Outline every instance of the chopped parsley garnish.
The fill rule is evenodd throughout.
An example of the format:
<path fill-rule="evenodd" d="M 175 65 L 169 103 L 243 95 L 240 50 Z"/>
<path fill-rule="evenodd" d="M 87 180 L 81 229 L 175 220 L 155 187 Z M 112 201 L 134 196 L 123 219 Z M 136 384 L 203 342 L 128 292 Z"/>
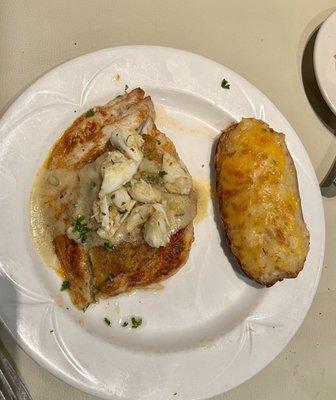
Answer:
<path fill-rule="evenodd" d="M 111 321 L 106 317 L 105 316 L 104 321 L 108 326 L 111 326 Z"/>
<path fill-rule="evenodd" d="M 127 327 L 128 326 L 128 322 L 126 320 L 122 325 L 122 327 Z"/>
<path fill-rule="evenodd" d="M 130 182 L 126 182 L 124 185 L 124 187 L 130 188 L 131 186 L 131 182 L 129 181 Z"/>
<path fill-rule="evenodd" d="M 70 282 L 66 280 L 64 281 L 63 282 L 60 289 L 62 291 L 68 290 L 70 287 Z"/>
<path fill-rule="evenodd" d="M 111 244 L 108 242 L 104 242 L 103 246 L 105 250 L 114 251 L 116 248 L 116 246 L 112 244 Z"/>
<path fill-rule="evenodd" d="M 184 248 L 185 247 L 181 244 L 177 244 L 175 247 L 175 248 L 178 252 L 182 252 Z"/>
<path fill-rule="evenodd" d="M 125 86 L 124 90 L 127 91 L 129 87 L 126 83 Z"/>
<path fill-rule="evenodd" d="M 124 210 L 118 210 L 119 214 L 123 215 L 124 214 L 128 211 Z"/>
<path fill-rule="evenodd" d="M 156 177 L 152 175 L 147 175 L 145 178 L 145 180 L 149 183 L 155 183 L 156 179 Z"/>
<path fill-rule="evenodd" d="M 114 277 L 111 275 L 109 275 L 107 279 L 107 281 L 111 282 L 112 284 L 114 281 Z"/>
<path fill-rule="evenodd" d="M 142 318 L 140 317 L 136 318 L 138 317 L 132 317 L 131 320 L 132 326 L 130 326 L 134 329 L 140 327 L 142 324 Z"/>
<path fill-rule="evenodd" d="M 86 119 L 87 118 L 91 117 L 96 113 L 92 110 L 94 109 L 92 109 L 88 110 L 85 114 Z"/>
<path fill-rule="evenodd" d="M 111 197 L 111 199 L 114 199 L 115 198 L 115 194 L 112 194 Z"/>
<path fill-rule="evenodd" d="M 159 172 L 159 177 L 162 178 L 166 175 L 167 175 L 167 172 L 163 170 Z"/>
<path fill-rule="evenodd" d="M 79 233 L 80 238 L 82 243 L 86 242 L 88 231 L 89 233 L 89 229 L 86 223 L 85 222 L 85 217 L 81 215 L 78 215 L 73 226 L 74 231 Z"/>
<path fill-rule="evenodd" d="M 221 87 L 224 89 L 230 89 L 230 85 L 226 79 L 223 79 L 221 83 Z"/>

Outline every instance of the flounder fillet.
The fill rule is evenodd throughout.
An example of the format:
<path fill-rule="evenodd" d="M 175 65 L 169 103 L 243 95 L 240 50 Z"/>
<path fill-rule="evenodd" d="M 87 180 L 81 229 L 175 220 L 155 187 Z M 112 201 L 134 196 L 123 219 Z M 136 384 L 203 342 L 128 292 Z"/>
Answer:
<path fill-rule="evenodd" d="M 175 273 L 178 269 L 182 267 L 188 258 L 191 245 L 193 241 L 193 226 L 191 222 L 187 227 L 175 233 L 166 247 L 154 248 L 144 242 L 135 244 L 127 242 L 123 242 L 117 246 L 116 251 L 108 251 L 102 245 L 89 248 L 70 239 L 65 235 L 59 235 L 55 237 L 54 242 L 56 252 L 67 279 L 70 284 L 70 295 L 73 302 L 80 309 L 85 308 L 96 299 L 103 297 L 109 297 L 140 287 L 159 282 Z M 162 156 L 157 147 L 177 157 L 175 146 L 164 134 L 157 130 L 153 121 L 155 116 L 153 104 L 149 96 L 144 98 L 144 92 L 139 88 L 111 101 L 102 107 L 96 107 L 79 117 L 63 134 L 57 142 L 52 151 L 46 165 L 49 170 L 57 168 L 72 170 L 78 169 L 93 161 L 107 150 L 108 138 L 104 133 L 102 128 L 107 125 L 124 125 L 142 132 L 144 140 L 143 151 L 147 159 L 159 162 Z"/>

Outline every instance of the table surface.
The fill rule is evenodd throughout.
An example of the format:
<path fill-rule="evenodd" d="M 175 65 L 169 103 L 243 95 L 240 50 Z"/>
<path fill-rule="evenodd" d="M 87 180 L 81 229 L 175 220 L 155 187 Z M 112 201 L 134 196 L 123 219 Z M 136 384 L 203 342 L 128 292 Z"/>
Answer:
<path fill-rule="evenodd" d="M 249 80 L 274 102 L 293 126 L 307 150 L 320 182 L 325 176 L 336 154 L 336 139 L 315 113 L 306 96 L 303 83 L 312 79 L 309 75 L 302 77 L 302 57 L 310 36 L 320 24 L 335 8 L 334 0 L 286 0 L 281 2 L 272 0 L 218 0 L 122 1 L 29 0 L 0 0 L 0 116 L 4 113 L 11 103 L 33 82 L 50 69 L 74 57 L 106 47 L 130 44 L 160 45 L 180 48 L 203 55 L 227 66 Z M 336 240 L 336 198 L 323 200 L 326 220 L 326 251 L 322 276 L 313 304 L 299 331 L 282 353 L 260 373 L 240 386 L 213 399 L 220 400 L 233 400 L 332 399 L 336 394 L 336 260 L 332 253 Z M 34 400 L 75 400 L 92 400 L 97 398 L 81 392 L 60 381 L 35 363 L 16 345 L 6 332 L 1 331 L 0 336 L 16 364 Z"/>

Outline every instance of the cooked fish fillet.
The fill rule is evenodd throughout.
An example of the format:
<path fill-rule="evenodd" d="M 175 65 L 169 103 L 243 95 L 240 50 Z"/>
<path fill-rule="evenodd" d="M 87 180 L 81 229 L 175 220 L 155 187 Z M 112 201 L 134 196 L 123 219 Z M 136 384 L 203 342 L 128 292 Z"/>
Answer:
<path fill-rule="evenodd" d="M 261 120 L 249 118 L 243 120 L 238 124 L 234 124 L 222 133 L 218 143 L 215 158 L 216 181 L 219 206 L 227 237 L 231 250 L 247 276 L 259 283 L 269 287 L 285 278 L 295 278 L 302 269 L 309 249 L 309 233 L 303 219 L 296 172 L 293 161 L 286 146 L 284 134 L 276 132 Z"/>
<path fill-rule="evenodd" d="M 98 192 L 96 187 L 86 186 L 80 190 L 75 184 L 76 170 L 80 171 L 78 179 L 87 179 L 88 183 L 101 184 L 100 170 L 97 166 L 86 171 L 86 167 L 98 162 L 101 155 L 110 149 L 108 133 L 113 132 L 114 126 L 131 128 L 142 132 L 142 150 L 146 163 L 141 163 L 137 175 L 138 179 L 145 179 L 151 173 L 158 177 L 163 153 L 168 153 L 178 159 L 174 144 L 156 128 L 154 122 L 154 108 L 150 97 L 144 98 L 144 92 L 140 89 L 136 89 L 131 92 L 119 97 L 102 107 L 94 107 L 90 112 L 79 117 L 62 135 L 51 152 L 46 165 L 51 175 L 56 171 L 62 182 L 56 187 L 61 189 L 60 194 L 56 188 L 45 205 L 52 211 L 54 220 L 61 226 L 68 225 L 74 213 L 75 203 L 81 203 L 77 193 L 90 193 L 97 197 Z M 187 261 L 193 238 L 193 226 L 192 222 L 172 235 L 168 244 L 157 248 L 149 246 L 144 240 L 120 242 L 113 251 L 103 246 L 105 240 L 95 237 L 96 245 L 87 246 L 70 239 L 65 233 L 56 235 L 54 242 L 55 250 L 70 286 L 70 295 L 73 303 L 80 309 L 85 308 L 96 299 L 115 295 L 165 279 L 176 272 Z M 172 194 L 166 198 L 177 209 L 185 207 L 177 195 Z M 195 208 L 191 207 L 187 212 L 192 220 L 196 210 L 196 196 L 195 198 Z M 70 183 L 67 187 L 64 181 L 64 175 Z M 71 180 L 66 172 L 67 170 L 73 174 Z M 92 202 L 85 205 L 90 210 Z M 95 221 L 91 219 L 93 226 Z"/>
<path fill-rule="evenodd" d="M 92 276 L 90 264 L 85 247 L 71 240 L 65 235 L 59 235 L 55 237 L 54 242 L 56 253 L 62 266 L 64 272 L 70 285 L 70 296 L 72 301 L 78 308 L 83 309 L 93 301 L 92 280 Z"/>
<path fill-rule="evenodd" d="M 75 120 L 73 124 L 66 130 L 54 146 L 48 159 L 47 166 L 50 169 L 60 168 L 71 169 L 77 169 L 92 161 L 105 151 L 108 137 L 102 129 L 105 125 L 109 125 L 117 123 L 123 123 L 133 128 L 137 128 L 146 121 L 148 117 L 154 117 L 154 108 L 150 98 L 144 98 L 144 93 L 142 89 L 138 88 L 123 96 L 119 96 L 104 106 L 98 106 L 93 108 Z"/>
<path fill-rule="evenodd" d="M 90 254 L 92 263 L 93 278 L 95 285 L 99 288 L 98 297 L 109 297 L 132 290 L 136 287 L 142 287 L 150 284 L 159 282 L 174 274 L 184 265 L 188 258 L 191 246 L 194 238 L 193 233 L 193 225 L 189 224 L 186 228 L 179 231 L 173 236 L 167 246 L 158 248 L 154 248 L 145 243 L 139 245 L 135 245 L 126 242 L 117 247 L 116 252 L 107 252 L 101 247 L 97 247 L 93 248 Z M 111 276 L 116 278 L 108 279 Z"/>

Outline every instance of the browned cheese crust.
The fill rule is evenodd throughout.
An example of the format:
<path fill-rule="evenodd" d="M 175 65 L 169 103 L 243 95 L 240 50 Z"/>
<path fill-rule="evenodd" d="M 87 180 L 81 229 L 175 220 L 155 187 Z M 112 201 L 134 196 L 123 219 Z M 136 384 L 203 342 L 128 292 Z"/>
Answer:
<path fill-rule="evenodd" d="M 231 126 L 222 133 L 217 146 L 215 158 L 216 186 L 220 211 L 228 242 L 232 252 L 246 275 L 255 281 L 268 287 L 285 278 L 295 278 L 302 269 L 309 249 L 309 233 L 304 222 L 302 212 L 296 172 L 294 164 L 286 145 L 284 135 L 276 132 L 261 120 L 249 118 Z"/>

